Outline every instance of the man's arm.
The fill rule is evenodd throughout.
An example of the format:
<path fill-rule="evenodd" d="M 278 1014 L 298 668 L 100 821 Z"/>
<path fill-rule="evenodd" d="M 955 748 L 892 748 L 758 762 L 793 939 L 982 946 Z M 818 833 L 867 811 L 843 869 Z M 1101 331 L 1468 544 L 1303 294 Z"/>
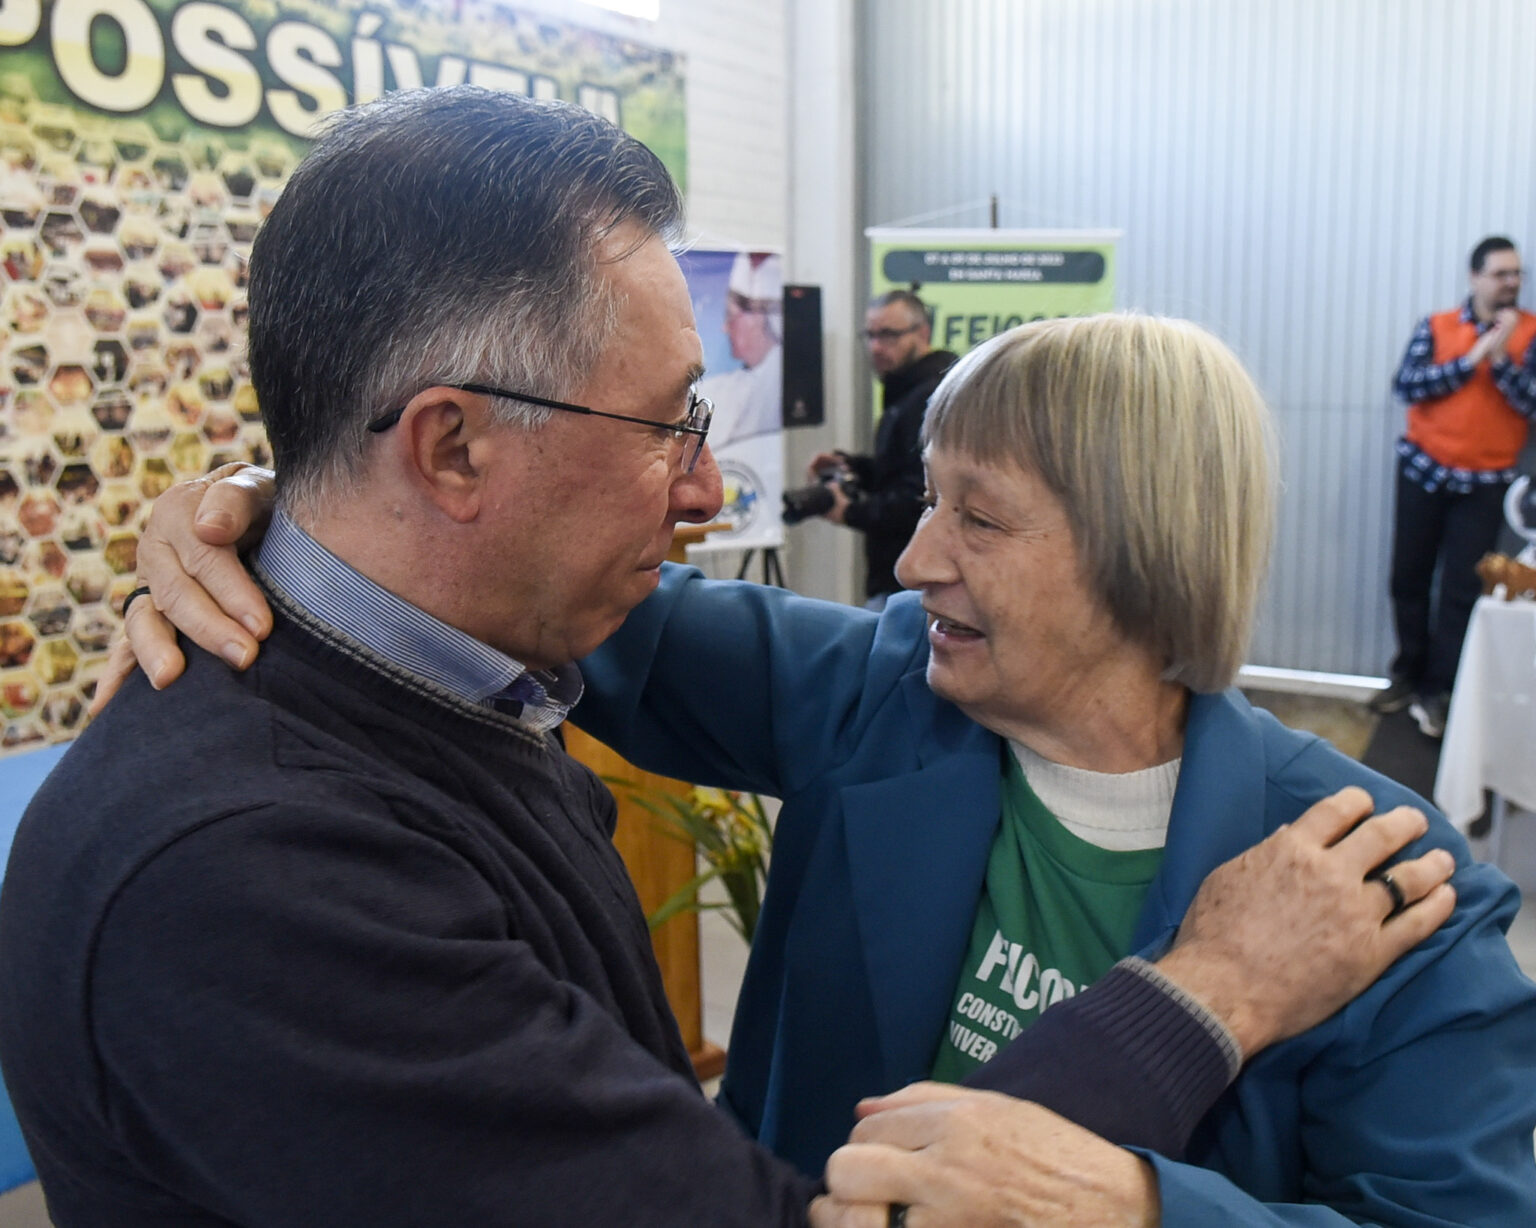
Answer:
<path fill-rule="evenodd" d="M 1511 408 L 1526 418 L 1536 422 L 1536 340 L 1533 341 L 1520 362 L 1511 361 L 1507 356 L 1500 360 L 1496 355 L 1492 368 L 1495 384 Z"/>
<path fill-rule="evenodd" d="M 1487 899 L 1477 891 L 1456 936 L 1449 925 L 1432 939 L 1414 983 L 1375 992 L 1304 1057 L 1250 1077 L 1255 1087 L 1240 1091 L 1236 1147 L 1229 1151 L 1219 1135 L 1200 1166 L 1119 1149 L 1032 1104 L 953 1087 L 919 1085 L 859 1106 L 860 1124 L 827 1166 L 828 1195 L 811 1206 L 813 1228 L 883 1228 L 890 1203 L 910 1206 L 910 1222 L 933 1228 L 1002 1228 L 1022 1222 L 1056 1226 L 1221 1224 L 1251 1228 L 1348 1228 L 1356 1223 L 1408 1228 L 1520 1228 L 1536 1221 L 1536 1175 L 1529 1142 L 1536 1123 L 1536 1012 L 1529 985 L 1515 975 Z M 1299 1139 L 1299 1155 L 1265 1141 L 1273 1131 Z M 1452 944 L 1477 948 L 1470 958 L 1446 957 Z"/>
<path fill-rule="evenodd" d="M 1112 1141 L 1179 1157 L 1193 1129 L 1250 1056 L 1309 1027 L 1366 989 L 1382 970 L 1434 932 L 1451 915 L 1456 893 L 1446 884 L 1455 861 L 1444 849 L 1391 867 L 1409 907 L 1395 912 L 1386 889 L 1366 876 L 1428 828 L 1422 813 L 1402 807 L 1364 822 L 1372 802 L 1363 789 L 1347 787 L 1209 875 L 1184 919 L 1173 949 L 1155 964 L 1126 960 L 1084 993 L 1058 1004 L 965 1083 L 1039 1102 Z M 1045 1056 L 1070 1038 L 1095 1046 L 1096 1060 L 1065 1068 Z M 1294 959 L 1274 941 L 1280 933 L 1308 956 Z"/>
<path fill-rule="evenodd" d="M 914 464 L 906 467 L 880 491 L 866 495 L 849 503 L 841 515 L 844 524 L 861 532 L 910 537 L 921 517 L 923 484 L 920 458 L 914 456 Z"/>
<path fill-rule="evenodd" d="M 1497 340 L 1491 330 L 1482 335 L 1468 354 L 1438 364 L 1433 362 L 1433 340 L 1429 320 L 1426 316 L 1415 328 L 1393 382 L 1394 390 L 1401 399 L 1411 404 L 1450 395 L 1464 385 L 1480 362 L 1488 356 Z"/>

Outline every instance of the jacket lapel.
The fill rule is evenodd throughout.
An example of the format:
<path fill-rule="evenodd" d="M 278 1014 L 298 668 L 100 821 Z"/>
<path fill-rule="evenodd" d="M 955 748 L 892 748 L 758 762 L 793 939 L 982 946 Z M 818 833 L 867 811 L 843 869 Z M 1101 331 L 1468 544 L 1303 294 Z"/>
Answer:
<path fill-rule="evenodd" d="M 934 738 L 934 752 L 917 772 L 842 789 L 841 796 L 853 903 L 887 1079 L 892 1085 L 927 1076 L 953 993 L 954 979 L 967 945 L 1000 812 L 1000 743 L 995 737 L 966 721 L 952 740 Z"/>
<path fill-rule="evenodd" d="M 1163 863 L 1149 891 L 1132 943 L 1135 950 L 1158 949 L 1170 939 L 1208 872 L 1262 840 L 1266 832 L 1266 755 L 1259 723 L 1251 707 L 1233 692 L 1218 694 L 1198 694 L 1191 697 L 1178 784 L 1175 793 Z"/>
<path fill-rule="evenodd" d="M 1000 812 L 1001 742 L 963 718 L 950 731 L 934 730 L 919 771 L 842 789 L 841 796 L 852 900 L 886 1082 L 891 1086 L 927 1076 L 951 1001 L 955 978 L 968 943 Z M 1215 867 L 1260 841 L 1266 834 L 1266 753 L 1259 721 L 1244 699 L 1229 694 L 1193 696 L 1163 865 L 1150 888 L 1132 947 L 1157 953 L 1169 942 L 1203 879 Z M 912 702 L 926 704 L 931 724 L 935 702 L 919 680 Z"/>

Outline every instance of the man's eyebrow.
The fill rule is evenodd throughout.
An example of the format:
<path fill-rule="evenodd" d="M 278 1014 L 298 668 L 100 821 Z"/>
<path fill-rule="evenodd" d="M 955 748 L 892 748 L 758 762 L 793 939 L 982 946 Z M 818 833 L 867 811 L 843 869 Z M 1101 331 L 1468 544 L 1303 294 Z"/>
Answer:
<path fill-rule="evenodd" d="M 675 398 L 679 399 L 690 391 L 704 375 L 706 369 L 702 363 L 694 363 L 688 369 L 684 376 L 675 387 Z"/>

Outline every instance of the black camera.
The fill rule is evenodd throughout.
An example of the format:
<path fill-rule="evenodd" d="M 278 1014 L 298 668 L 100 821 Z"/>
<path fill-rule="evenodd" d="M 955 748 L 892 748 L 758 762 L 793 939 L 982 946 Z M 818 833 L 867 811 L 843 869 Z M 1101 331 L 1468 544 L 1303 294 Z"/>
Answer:
<path fill-rule="evenodd" d="M 833 486 L 837 486 L 850 501 L 856 500 L 862 495 L 857 479 L 846 470 L 830 469 L 823 472 L 819 481 L 800 488 L 784 491 L 782 495 L 783 506 L 782 519 L 786 525 L 793 525 L 814 517 L 823 515 L 834 506 Z"/>

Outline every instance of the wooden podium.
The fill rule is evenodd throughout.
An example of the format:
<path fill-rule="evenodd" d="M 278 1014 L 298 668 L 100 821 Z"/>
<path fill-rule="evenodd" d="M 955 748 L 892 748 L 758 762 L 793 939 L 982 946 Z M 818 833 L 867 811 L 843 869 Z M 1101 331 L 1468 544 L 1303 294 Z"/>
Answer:
<path fill-rule="evenodd" d="M 651 934 L 668 999 L 701 1082 L 718 1076 L 724 1068 L 725 1051 L 703 1038 L 698 919 L 696 912 L 679 913 Z M 620 791 L 614 792 L 619 817 L 614 840 L 635 885 L 643 911 L 648 915 L 697 873 L 693 847 L 658 831 L 654 817 Z M 604 744 L 567 723 L 564 732 L 568 752 L 601 776 L 633 781 L 641 791 L 668 791 L 680 796 L 689 792 L 690 784 L 641 771 Z M 683 563 L 687 546 L 727 526 L 707 525 L 678 525 L 668 559 Z"/>

